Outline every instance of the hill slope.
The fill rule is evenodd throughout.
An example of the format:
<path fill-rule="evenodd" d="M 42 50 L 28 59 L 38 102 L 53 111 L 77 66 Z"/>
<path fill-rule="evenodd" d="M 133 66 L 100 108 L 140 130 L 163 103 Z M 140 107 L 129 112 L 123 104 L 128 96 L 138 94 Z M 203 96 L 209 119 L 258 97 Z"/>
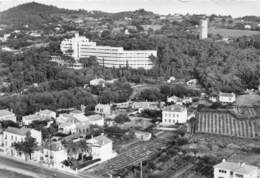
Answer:
<path fill-rule="evenodd" d="M 31 2 L 14 7 L 0 13 L 0 23 L 10 25 L 18 26 L 27 25 L 27 24 L 32 27 L 38 27 L 49 22 L 56 22 L 54 21 L 58 19 L 54 16 L 56 14 L 74 12 L 72 11 L 58 8 L 54 6 L 46 5 L 33 2 Z"/>

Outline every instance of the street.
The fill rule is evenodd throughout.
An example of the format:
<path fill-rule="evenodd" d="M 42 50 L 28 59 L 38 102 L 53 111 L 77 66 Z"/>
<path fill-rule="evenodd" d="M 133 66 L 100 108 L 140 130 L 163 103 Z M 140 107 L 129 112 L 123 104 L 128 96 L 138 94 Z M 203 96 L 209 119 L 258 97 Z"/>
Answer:
<path fill-rule="evenodd" d="M 93 176 L 81 175 L 73 175 L 68 173 L 68 174 L 60 172 L 55 170 L 51 170 L 38 166 L 34 166 L 30 164 L 23 163 L 19 161 L 15 161 L 15 160 L 0 156 L 0 164 L 2 164 L 9 167 L 17 168 L 31 172 L 38 175 L 45 175 L 46 177 L 47 178 L 94 178 Z M 96 176 L 95 178 L 97 178 Z"/>

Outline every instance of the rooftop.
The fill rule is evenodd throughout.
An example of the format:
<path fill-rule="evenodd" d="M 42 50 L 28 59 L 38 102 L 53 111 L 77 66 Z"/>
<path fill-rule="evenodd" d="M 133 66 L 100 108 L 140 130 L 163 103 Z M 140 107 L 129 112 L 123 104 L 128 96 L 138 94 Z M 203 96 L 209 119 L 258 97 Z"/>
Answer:
<path fill-rule="evenodd" d="M 65 149 L 61 142 L 62 141 L 57 141 L 59 142 L 53 142 L 49 143 L 49 142 L 43 145 L 45 146 L 42 146 L 46 149 L 53 151 L 57 151 L 64 150 Z"/>
<path fill-rule="evenodd" d="M 258 167 L 250 165 L 248 165 L 244 163 L 228 162 L 227 163 L 224 159 L 223 162 L 220 163 L 214 166 L 214 168 L 218 168 L 223 169 L 230 170 L 234 172 L 244 174 L 248 174 L 254 171 L 258 171 Z"/>
<path fill-rule="evenodd" d="M 27 133 L 31 131 L 31 129 L 27 128 L 19 128 L 9 127 L 3 132 L 8 132 L 14 134 L 21 135 L 22 136 L 26 136 Z"/>
<path fill-rule="evenodd" d="M 221 92 L 220 91 L 219 96 L 226 97 L 234 97 L 236 95 L 233 93 L 225 93 Z"/>
<path fill-rule="evenodd" d="M 94 140 L 94 143 L 101 146 L 112 142 L 112 140 L 107 137 L 103 135 L 101 135 L 90 139 L 89 142 L 93 142 Z"/>
<path fill-rule="evenodd" d="M 181 105 L 171 105 L 166 107 L 162 110 L 167 111 L 178 112 L 182 112 L 186 110 L 186 108 Z"/>
<path fill-rule="evenodd" d="M 8 115 L 12 115 L 15 114 L 11 112 L 7 109 L 2 109 L 4 110 L 0 110 L 0 117 L 6 116 Z"/>

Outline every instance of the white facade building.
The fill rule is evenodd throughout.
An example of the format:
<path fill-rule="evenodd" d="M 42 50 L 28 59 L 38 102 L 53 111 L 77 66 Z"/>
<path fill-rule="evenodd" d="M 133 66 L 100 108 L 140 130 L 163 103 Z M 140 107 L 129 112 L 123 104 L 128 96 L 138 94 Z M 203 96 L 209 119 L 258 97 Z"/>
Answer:
<path fill-rule="evenodd" d="M 102 135 L 95 137 L 88 140 L 87 139 L 87 143 L 91 145 L 92 151 L 93 160 L 94 159 L 100 158 L 102 160 L 100 161 L 105 161 L 114 157 L 117 155 L 113 150 L 112 148 L 113 146 L 113 144 L 112 140 L 103 135 Z"/>
<path fill-rule="evenodd" d="M 112 114 L 111 107 L 111 105 L 109 104 L 97 104 L 95 107 L 95 113 L 105 115 L 107 116 Z"/>
<path fill-rule="evenodd" d="M 66 39 L 62 41 L 60 46 L 61 50 L 64 54 L 68 54 L 72 56 L 77 62 L 79 60 L 77 59 L 93 56 L 97 57 L 98 63 L 106 67 L 113 67 L 117 68 L 122 67 L 139 68 L 150 69 L 153 67 L 153 63 L 151 61 L 149 57 L 152 56 L 157 56 L 157 51 L 153 50 L 135 51 L 127 51 L 123 49 L 123 47 L 100 46 L 97 46 L 95 42 L 92 42 L 84 36 L 80 36 L 77 32 L 74 37 L 70 39 Z"/>
<path fill-rule="evenodd" d="M 236 95 L 233 93 L 226 93 L 220 92 L 219 95 L 219 101 L 223 103 L 234 103 L 236 100 Z"/>
<path fill-rule="evenodd" d="M 3 132 L 4 144 L 4 152 L 5 152 L 10 155 L 15 156 L 19 156 L 19 155 L 16 150 L 12 147 L 12 144 L 17 142 L 21 142 L 25 141 L 25 139 L 27 135 L 28 132 L 30 132 L 31 137 L 35 138 L 38 146 L 39 144 L 39 147 L 42 143 L 42 134 L 41 132 L 34 129 L 24 128 L 19 128 L 9 127 Z"/>
<path fill-rule="evenodd" d="M 6 109 L 2 110 L 0 110 L 0 121 L 3 121 L 10 120 L 14 122 L 16 122 L 16 117 L 14 113 Z"/>
<path fill-rule="evenodd" d="M 186 123 L 188 119 L 188 116 L 186 107 L 179 105 L 170 105 L 172 106 L 165 107 L 162 112 L 162 125 L 168 126 L 175 125 L 177 123 Z"/>
<path fill-rule="evenodd" d="M 200 20 L 200 39 L 207 39 L 208 37 L 208 19 L 204 19 Z"/>
<path fill-rule="evenodd" d="M 259 178 L 259 171 L 258 167 L 250 165 L 243 163 L 228 162 L 224 160 L 222 162 L 214 166 L 214 178 Z"/>

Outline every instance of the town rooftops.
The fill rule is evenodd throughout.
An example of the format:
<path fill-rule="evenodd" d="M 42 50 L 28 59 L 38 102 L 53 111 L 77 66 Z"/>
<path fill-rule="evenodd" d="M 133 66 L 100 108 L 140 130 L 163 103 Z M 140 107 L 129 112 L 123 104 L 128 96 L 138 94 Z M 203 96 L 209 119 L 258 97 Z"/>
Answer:
<path fill-rule="evenodd" d="M 31 129 L 27 128 L 19 128 L 9 127 L 3 132 L 6 132 L 18 135 L 25 136 L 26 136 L 27 133 L 31 131 Z"/>
<path fill-rule="evenodd" d="M 0 110 L 0 117 L 8 116 L 11 115 L 15 114 L 11 112 L 7 109 L 2 109 L 4 110 Z"/>
<path fill-rule="evenodd" d="M 225 169 L 223 170 L 228 170 L 238 173 L 244 174 L 248 174 L 254 171 L 258 172 L 258 167 L 250 165 L 248 165 L 244 163 L 228 162 L 224 160 L 222 162 L 214 166 L 214 168 Z"/>
<path fill-rule="evenodd" d="M 48 115 L 49 114 L 53 114 L 51 113 L 55 112 L 48 109 L 43 109 L 45 110 L 41 110 L 37 113 L 41 114 L 45 114 Z"/>
<path fill-rule="evenodd" d="M 41 117 L 35 114 L 30 115 L 24 116 L 23 116 L 22 120 L 24 121 L 25 120 L 33 120 L 31 121 L 36 120 L 40 120 L 41 118 Z"/>
<path fill-rule="evenodd" d="M 177 112 L 182 112 L 186 110 L 186 108 L 181 105 L 171 105 L 166 107 L 162 110 L 166 111 Z"/>

